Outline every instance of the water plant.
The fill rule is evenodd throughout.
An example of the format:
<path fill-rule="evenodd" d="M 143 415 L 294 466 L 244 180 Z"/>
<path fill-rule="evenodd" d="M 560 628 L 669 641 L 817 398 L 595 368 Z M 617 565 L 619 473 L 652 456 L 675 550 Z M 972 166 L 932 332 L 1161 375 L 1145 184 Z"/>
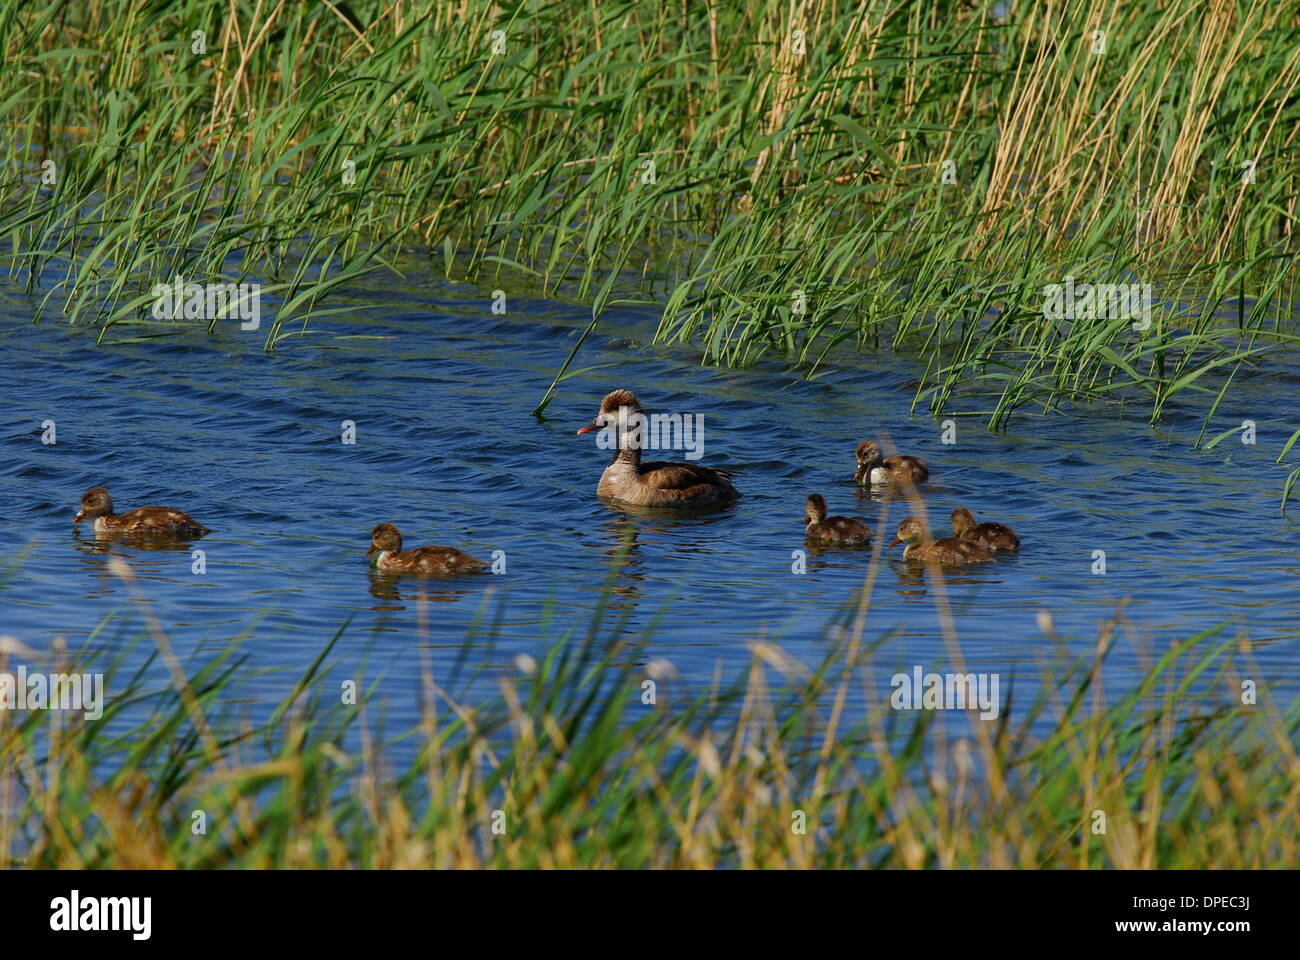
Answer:
<path fill-rule="evenodd" d="M 126 646 L 75 655 L 59 669 L 105 670 L 112 695 L 100 718 L 69 720 L 57 711 L 0 712 L 0 859 L 28 867 L 101 868 L 517 867 L 1251 868 L 1289 865 L 1300 852 L 1300 760 L 1296 753 L 1300 705 L 1239 698 L 1238 664 L 1253 676 L 1248 651 L 1215 629 L 1154 651 L 1138 684 L 1122 693 L 1102 691 L 1101 664 L 1121 641 L 1123 614 L 1102 627 L 1094 652 L 1079 658 L 1062 645 L 1003 688 L 996 720 L 965 713 L 895 710 L 881 681 L 907 660 L 886 637 L 867 634 L 869 603 L 859 596 L 836 614 L 821 663 L 801 665 L 770 641 L 754 640 L 750 669 L 736 677 L 697 686 L 648 655 L 651 636 L 625 636 L 610 614 L 539 637 L 539 658 L 523 655 L 492 697 L 472 698 L 455 670 L 437 678 L 426 662 L 415 686 L 421 720 L 413 729 L 388 733 L 374 675 L 337 655 L 335 634 L 279 703 L 249 713 L 242 686 L 251 676 L 238 639 L 191 661 L 179 657 L 143 601 L 144 641 L 156 651 L 130 672 L 123 669 Z"/>
<path fill-rule="evenodd" d="M 360 0 L 328 5 L 57 0 L 0 12 L 0 118 L 6 162 L 0 175 L 0 228 L 8 276 L 45 312 L 121 335 L 146 322 L 151 286 L 177 277 L 259 279 L 278 310 L 263 332 L 268 350 L 331 316 L 320 301 L 370 270 L 394 268 L 397 250 L 420 250 L 429 268 L 478 283 L 536 284 L 544 294 L 590 303 L 594 324 L 619 297 L 661 298 L 661 340 L 698 344 L 706 361 L 740 365 L 777 353 L 814 370 L 831 349 L 890 347 L 925 359 L 915 406 L 1003 425 L 1016 412 L 1124 399 L 1158 419 L 1171 402 L 1206 398 L 1295 341 L 1295 228 L 1300 117 L 1300 13 L 1258 0 L 1111 6 L 1080 0 L 1049 8 L 1016 3 L 764 2 L 742 6 L 615 2 L 417 4 L 408 0 Z M 1070 275 L 1090 284 L 1150 283 L 1158 307 L 1140 331 L 1125 317 L 1046 318 L 1042 290 Z"/>

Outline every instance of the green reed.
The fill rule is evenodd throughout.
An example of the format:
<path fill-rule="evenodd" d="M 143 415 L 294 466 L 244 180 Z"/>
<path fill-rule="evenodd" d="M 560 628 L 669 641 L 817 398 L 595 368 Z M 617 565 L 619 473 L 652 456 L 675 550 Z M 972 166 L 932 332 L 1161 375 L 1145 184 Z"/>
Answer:
<path fill-rule="evenodd" d="M 76 669 L 107 671 L 108 707 L 99 721 L 54 713 L 0 713 L 0 860 L 33 868 L 813 867 L 1256 868 L 1292 865 L 1300 851 L 1299 705 L 1239 704 L 1240 675 L 1261 673 L 1216 630 L 1150 652 L 1145 675 L 1123 698 L 1103 697 L 1101 664 L 1117 644 L 1119 619 L 1103 628 L 1095 654 L 1076 661 L 1046 637 L 1039 662 L 1003 684 L 1001 716 L 984 722 L 967 713 L 892 712 L 878 682 L 910 662 L 885 639 L 863 639 L 863 620 L 846 611 L 821 663 L 801 665 L 770 643 L 755 643 L 751 668 L 730 682 L 697 683 L 661 671 L 653 705 L 644 698 L 649 637 L 613 643 L 599 613 L 588 628 L 541 634 L 535 671 L 500 677 L 495 695 L 467 696 L 462 678 L 424 666 L 414 697 L 422 720 L 411 730 L 388 731 L 374 676 L 327 644 L 280 703 L 252 720 L 246 701 L 250 673 L 238 639 L 173 671 L 173 683 L 151 679 L 160 664 L 176 662 L 164 635 L 145 636 L 159 654 L 128 674 L 123 654 L 72 657 Z M 344 703 L 341 680 L 355 680 L 360 696 Z"/>
<path fill-rule="evenodd" d="M 1018 411 L 1050 412 L 1072 402 L 1133 401 L 1156 420 L 1171 402 L 1214 397 L 1235 372 L 1295 343 L 1297 173 L 1300 169 L 1300 12 L 1265 0 L 1114 5 L 1078 0 L 1059 5 L 993 4 L 765 0 L 755 5 L 606 2 L 425 4 L 396 0 L 317 4 L 52 0 L 0 12 L 0 102 L 6 162 L 0 175 L 0 229 L 9 276 L 39 310 L 110 330 L 149 322 L 150 287 L 173 278 L 260 280 L 278 308 L 264 331 L 268 350 L 330 316 L 320 302 L 366 272 L 391 268 L 399 251 L 421 251 L 431 269 L 474 282 L 523 283 L 591 305 L 594 323 L 618 297 L 652 294 L 664 302 L 659 339 L 699 344 L 705 361 L 739 365 L 777 354 L 813 370 L 832 349 L 892 349 L 924 361 L 915 406 L 1003 425 Z M 1151 282 L 1158 302 L 1150 328 L 1135 332 L 1128 321 L 1044 319 L 1042 289 L 1069 274 L 1091 283 Z M 55 162 L 56 182 L 41 184 L 42 162 Z"/>

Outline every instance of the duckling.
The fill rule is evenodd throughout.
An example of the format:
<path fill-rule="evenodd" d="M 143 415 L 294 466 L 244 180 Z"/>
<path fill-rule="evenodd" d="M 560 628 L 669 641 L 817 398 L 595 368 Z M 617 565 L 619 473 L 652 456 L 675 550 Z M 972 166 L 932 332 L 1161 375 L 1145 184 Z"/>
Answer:
<path fill-rule="evenodd" d="M 826 517 L 827 506 L 823 497 L 817 493 L 807 496 L 804 521 L 806 525 L 806 541 L 811 544 L 827 546 L 847 547 L 868 546 L 872 535 L 870 529 L 857 519 L 842 516 Z"/>
<path fill-rule="evenodd" d="M 380 523 L 372 530 L 372 543 L 366 555 L 372 567 L 383 573 L 429 576 L 447 576 L 481 571 L 486 564 L 454 548 L 437 546 L 418 547 L 408 551 L 402 551 L 402 535 L 396 526 L 390 523 Z"/>
<path fill-rule="evenodd" d="M 597 495 L 638 506 L 661 507 L 695 506 L 727 503 L 741 496 L 731 481 L 732 473 L 695 464 L 641 461 L 642 430 L 637 429 L 633 418 L 643 415 L 639 400 L 628 390 L 618 389 L 603 397 L 596 419 L 576 432 L 580 435 L 612 425 L 616 431 L 617 451 L 613 460 L 604 470 L 597 487 Z"/>
<path fill-rule="evenodd" d="M 992 553 L 1003 552 L 1013 552 L 1020 549 L 1020 540 L 1011 528 L 1001 523 L 991 522 L 977 524 L 972 512 L 966 508 L 960 507 L 951 512 L 952 525 L 957 537 L 964 541 L 972 543 Z"/>
<path fill-rule="evenodd" d="M 172 508 L 153 506 L 140 507 L 120 515 L 114 513 L 114 505 L 110 493 L 102 486 L 95 486 L 85 493 L 80 502 L 80 509 L 73 519 L 74 525 L 88 519 L 92 521 L 92 530 L 97 536 L 120 535 L 144 537 L 166 537 L 194 539 L 212 532 L 184 512 Z"/>
<path fill-rule="evenodd" d="M 944 566 L 954 566 L 988 562 L 992 560 L 991 555 L 977 544 L 955 537 L 933 540 L 927 538 L 925 529 L 917 519 L 909 517 L 901 521 L 898 527 L 896 539 L 890 544 L 891 548 L 900 543 L 908 543 L 903 555 L 905 560 L 938 564 Z"/>
<path fill-rule="evenodd" d="M 929 478 L 929 470 L 925 463 L 917 457 L 902 455 L 884 458 L 878 446 L 874 441 L 864 440 L 859 443 L 856 449 L 857 468 L 853 478 L 860 483 L 869 483 L 873 485 L 882 485 L 895 482 L 921 483 Z"/>

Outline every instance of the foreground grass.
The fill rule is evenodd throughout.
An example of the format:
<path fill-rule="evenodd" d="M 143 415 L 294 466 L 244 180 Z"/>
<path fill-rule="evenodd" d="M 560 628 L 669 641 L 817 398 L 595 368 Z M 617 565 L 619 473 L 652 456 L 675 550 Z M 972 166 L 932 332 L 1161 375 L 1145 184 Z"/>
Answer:
<path fill-rule="evenodd" d="M 265 721 L 254 722 L 231 706 L 242 664 L 235 644 L 203 666 L 183 672 L 163 636 L 153 638 L 176 682 L 160 690 L 136 675 L 110 677 L 111 702 L 102 719 L 70 723 L 56 715 L 0 713 L 0 858 L 27 866 L 60 868 L 781 867 L 1254 868 L 1292 866 L 1300 853 L 1300 764 L 1296 752 L 1300 707 L 1279 712 L 1264 693 L 1259 705 L 1234 705 L 1240 685 L 1229 644 L 1211 632 L 1170 647 L 1129 695 L 1108 703 L 1101 693 L 1100 664 L 1116 644 L 1111 623 L 1089 661 L 1043 667 L 1041 692 L 1022 704 L 1005 676 L 1001 718 L 982 722 L 965 713 L 892 712 L 869 677 L 908 668 L 886 645 L 847 639 L 832 644 L 824 661 L 807 670 L 770 644 L 755 643 L 752 669 L 735 683 L 700 691 L 660 668 L 655 704 L 644 703 L 645 657 L 639 643 L 609 643 L 599 623 L 557 644 L 542 662 L 500 684 L 500 695 L 475 703 L 459 702 L 425 671 L 418 728 L 387 736 L 377 707 L 362 695 L 356 704 L 340 703 L 342 670 L 329 674 L 332 641 Z"/>
<path fill-rule="evenodd" d="M 1003 424 L 1016 410 L 1125 398 L 1157 418 L 1174 397 L 1202 393 L 1209 399 L 1266 354 L 1295 343 L 1295 224 L 1300 165 L 1300 10 L 1262 0 L 1117 5 L 1081 0 L 1055 5 L 766 0 L 748 5 L 606 2 L 424 4 L 403 0 L 315 4 L 55 0 L 6 6 L 0 16 L 0 129 L 7 161 L 0 175 L 0 226 L 9 274 L 45 309 L 108 329 L 145 318 L 153 284 L 173 279 L 260 278 L 280 306 L 263 334 L 269 348 L 330 315 L 320 300 L 408 247 L 426 251 L 431 269 L 516 291 L 518 277 L 591 304 L 595 319 L 619 296 L 664 302 L 660 339 L 698 343 L 706 360 L 741 365 L 773 352 L 814 367 L 837 344 L 900 349 L 926 360 L 915 403 Z M 1124 320 L 1046 321 L 1042 289 L 1069 274 L 1084 282 L 1151 282 L 1162 306 L 1145 332 Z"/>

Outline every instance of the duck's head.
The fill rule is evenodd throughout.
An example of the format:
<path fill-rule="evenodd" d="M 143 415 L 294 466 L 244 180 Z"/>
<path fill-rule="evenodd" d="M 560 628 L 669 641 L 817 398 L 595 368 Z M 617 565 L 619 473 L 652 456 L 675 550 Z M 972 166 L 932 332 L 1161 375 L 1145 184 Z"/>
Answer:
<path fill-rule="evenodd" d="M 871 469 L 884 463 L 878 445 L 872 440 L 863 440 L 858 444 L 855 452 L 857 463 L 854 479 L 860 482 L 868 479 Z"/>
<path fill-rule="evenodd" d="M 79 523 L 87 519 L 92 520 L 101 516 L 113 514 L 113 501 L 108 491 L 100 486 L 89 489 L 82 497 L 80 503 L 80 509 L 75 516 L 73 522 Z"/>
<path fill-rule="evenodd" d="M 890 548 L 904 542 L 912 544 L 920 543 L 925 537 L 925 529 L 917 519 L 909 517 L 901 521 L 897 529 L 896 539 L 889 544 Z"/>
<path fill-rule="evenodd" d="M 390 523 L 380 523 L 372 531 L 371 545 L 366 555 L 369 558 L 380 552 L 385 551 L 396 553 L 401 553 L 402 535 L 396 526 Z"/>
<path fill-rule="evenodd" d="M 963 535 L 966 531 L 974 529 L 977 525 L 976 521 L 972 512 L 968 509 L 963 507 L 959 507 L 952 512 L 951 517 L 952 526 L 955 533 L 959 536 Z"/>
<path fill-rule="evenodd" d="M 819 523 L 825 518 L 827 511 L 827 506 L 823 497 L 819 494 L 812 494 L 807 497 L 805 508 L 804 524 Z"/>
<path fill-rule="evenodd" d="M 602 399 L 597 416 L 588 424 L 577 431 L 578 435 L 598 430 L 615 421 L 621 410 L 625 411 L 624 416 L 629 416 L 634 413 L 641 413 L 641 407 L 636 397 L 629 391 L 625 389 L 619 389 L 611 392 Z"/>

